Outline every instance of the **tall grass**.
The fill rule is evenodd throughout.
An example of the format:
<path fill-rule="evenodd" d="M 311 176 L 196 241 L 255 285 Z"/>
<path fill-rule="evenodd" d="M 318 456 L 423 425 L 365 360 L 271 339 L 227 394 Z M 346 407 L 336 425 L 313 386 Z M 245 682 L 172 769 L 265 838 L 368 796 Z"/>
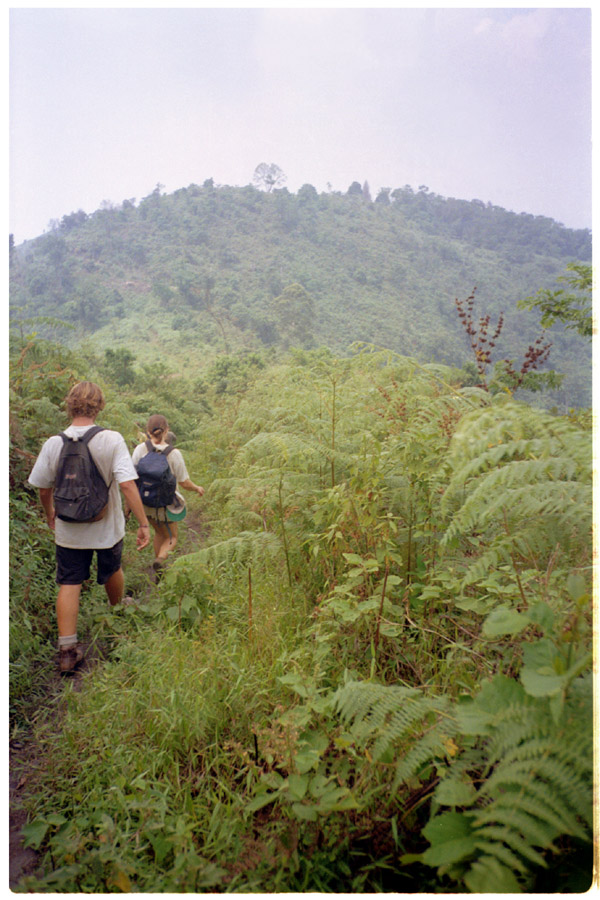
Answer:
<path fill-rule="evenodd" d="M 280 594 L 278 579 L 256 573 L 254 591 L 254 629 L 249 641 L 243 580 L 228 579 L 227 593 L 216 596 L 193 628 L 166 627 L 165 620 L 129 610 L 120 619 L 128 625 L 108 662 L 84 675 L 81 690 L 65 690 L 60 715 L 60 728 L 52 717 L 38 727 L 38 740 L 47 764 L 37 775 L 37 792 L 31 808 L 30 841 L 45 848 L 46 879 L 23 882 L 31 890 L 109 890 L 120 883 L 142 892 L 199 890 L 243 879 L 238 861 L 253 833 L 242 814 L 260 768 L 276 765 L 286 751 L 285 736 L 272 730 L 271 722 L 287 696 L 277 677 L 303 666 L 303 654 L 297 651 L 299 619 L 286 591 Z"/>

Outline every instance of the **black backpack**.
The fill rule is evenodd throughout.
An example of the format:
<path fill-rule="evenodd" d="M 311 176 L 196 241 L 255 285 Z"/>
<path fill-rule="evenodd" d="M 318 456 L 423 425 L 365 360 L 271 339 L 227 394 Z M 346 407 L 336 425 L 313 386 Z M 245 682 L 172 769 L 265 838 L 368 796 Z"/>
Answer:
<path fill-rule="evenodd" d="M 136 466 L 138 477 L 137 485 L 143 504 L 148 507 L 157 509 L 169 506 L 174 501 L 177 482 L 176 478 L 170 468 L 167 457 L 175 447 L 169 446 L 162 450 L 156 449 L 149 439 L 146 443 L 148 453 L 140 459 Z"/>
<path fill-rule="evenodd" d="M 89 441 L 98 433 L 104 429 L 100 426 L 93 426 L 80 438 L 71 438 L 63 432 L 60 436 L 64 443 L 59 457 L 53 495 L 55 513 L 58 518 L 67 522 L 94 522 L 103 518 L 106 513 L 109 495 L 109 488 L 97 468 L 88 448 Z"/>

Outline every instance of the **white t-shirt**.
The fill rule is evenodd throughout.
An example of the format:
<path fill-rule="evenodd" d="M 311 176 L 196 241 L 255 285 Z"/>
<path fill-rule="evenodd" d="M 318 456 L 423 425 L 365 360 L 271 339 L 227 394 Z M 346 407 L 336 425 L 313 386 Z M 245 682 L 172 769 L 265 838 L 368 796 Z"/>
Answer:
<path fill-rule="evenodd" d="M 112 547 L 125 536 L 125 521 L 118 484 L 137 479 L 137 474 L 124 439 L 120 433 L 106 429 L 93 436 L 88 445 L 92 457 L 103 478 L 110 486 L 107 512 L 101 520 L 91 523 L 70 523 L 56 518 L 55 539 L 57 545 L 77 549 L 107 549 Z M 48 439 L 44 444 L 28 480 L 31 485 L 38 488 L 54 488 L 59 457 L 63 446 L 62 438 L 57 434 Z M 70 425 L 64 432 L 71 437 L 82 437 L 92 425 L 78 426 Z"/>

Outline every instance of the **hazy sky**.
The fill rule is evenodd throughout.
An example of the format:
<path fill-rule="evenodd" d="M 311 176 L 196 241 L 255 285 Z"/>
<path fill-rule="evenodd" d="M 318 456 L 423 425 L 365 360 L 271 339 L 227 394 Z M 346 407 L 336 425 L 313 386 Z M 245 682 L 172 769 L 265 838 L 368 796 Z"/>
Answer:
<path fill-rule="evenodd" d="M 246 185 L 260 162 L 275 163 L 286 173 L 288 190 L 295 192 L 303 183 L 345 192 L 353 181 L 368 181 L 374 198 L 380 187 L 425 186 L 443 196 L 486 201 L 511 210 L 549 216 L 573 228 L 591 227 L 591 13 L 587 8 L 377 8 L 218 8 L 136 9 L 15 8 L 10 13 L 10 227 L 17 243 L 41 234 L 51 221 L 80 208 L 91 214 L 104 201 L 140 200 L 161 183 L 168 193 L 212 177 L 217 184 Z"/>

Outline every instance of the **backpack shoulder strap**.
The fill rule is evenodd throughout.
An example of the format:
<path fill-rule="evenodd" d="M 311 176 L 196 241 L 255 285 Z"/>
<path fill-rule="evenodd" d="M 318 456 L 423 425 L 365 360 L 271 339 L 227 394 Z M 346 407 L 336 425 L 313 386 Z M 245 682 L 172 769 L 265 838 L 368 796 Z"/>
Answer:
<path fill-rule="evenodd" d="M 88 445 L 90 441 L 95 435 L 104 430 L 107 430 L 102 426 L 97 425 L 88 429 L 88 430 L 79 440 L 85 445 L 88 450 L 88 454 L 92 465 L 106 484 L 106 481 L 104 477 L 100 472 L 89 449 Z M 107 485 L 108 489 L 112 486 L 113 480 L 111 479 Z"/>
<path fill-rule="evenodd" d="M 172 445 L 168 445 L 162 452 L 164 456 L 167 456 L 176 448 Z"/>
<path fill-rule="evenodd" d="M 106 429 L 101 426 L 93 426 L 82 436 L 80 440 L 87 445 L 92 438 L 98 433 Z"/>
<path fill-rule="evenodd" d="M 151 440 L 149 439 L 145 441 L 145 445 L 149 453 L 150 452 L 154 452 L 154 445 L 153 445 Z"/>
<path fill-rule="evenodd" d="M 63 445 L 67 443 L 70 439 L 64 432 L 61 432 L 58 436 L 62 439 L 63 443 Z"/>

